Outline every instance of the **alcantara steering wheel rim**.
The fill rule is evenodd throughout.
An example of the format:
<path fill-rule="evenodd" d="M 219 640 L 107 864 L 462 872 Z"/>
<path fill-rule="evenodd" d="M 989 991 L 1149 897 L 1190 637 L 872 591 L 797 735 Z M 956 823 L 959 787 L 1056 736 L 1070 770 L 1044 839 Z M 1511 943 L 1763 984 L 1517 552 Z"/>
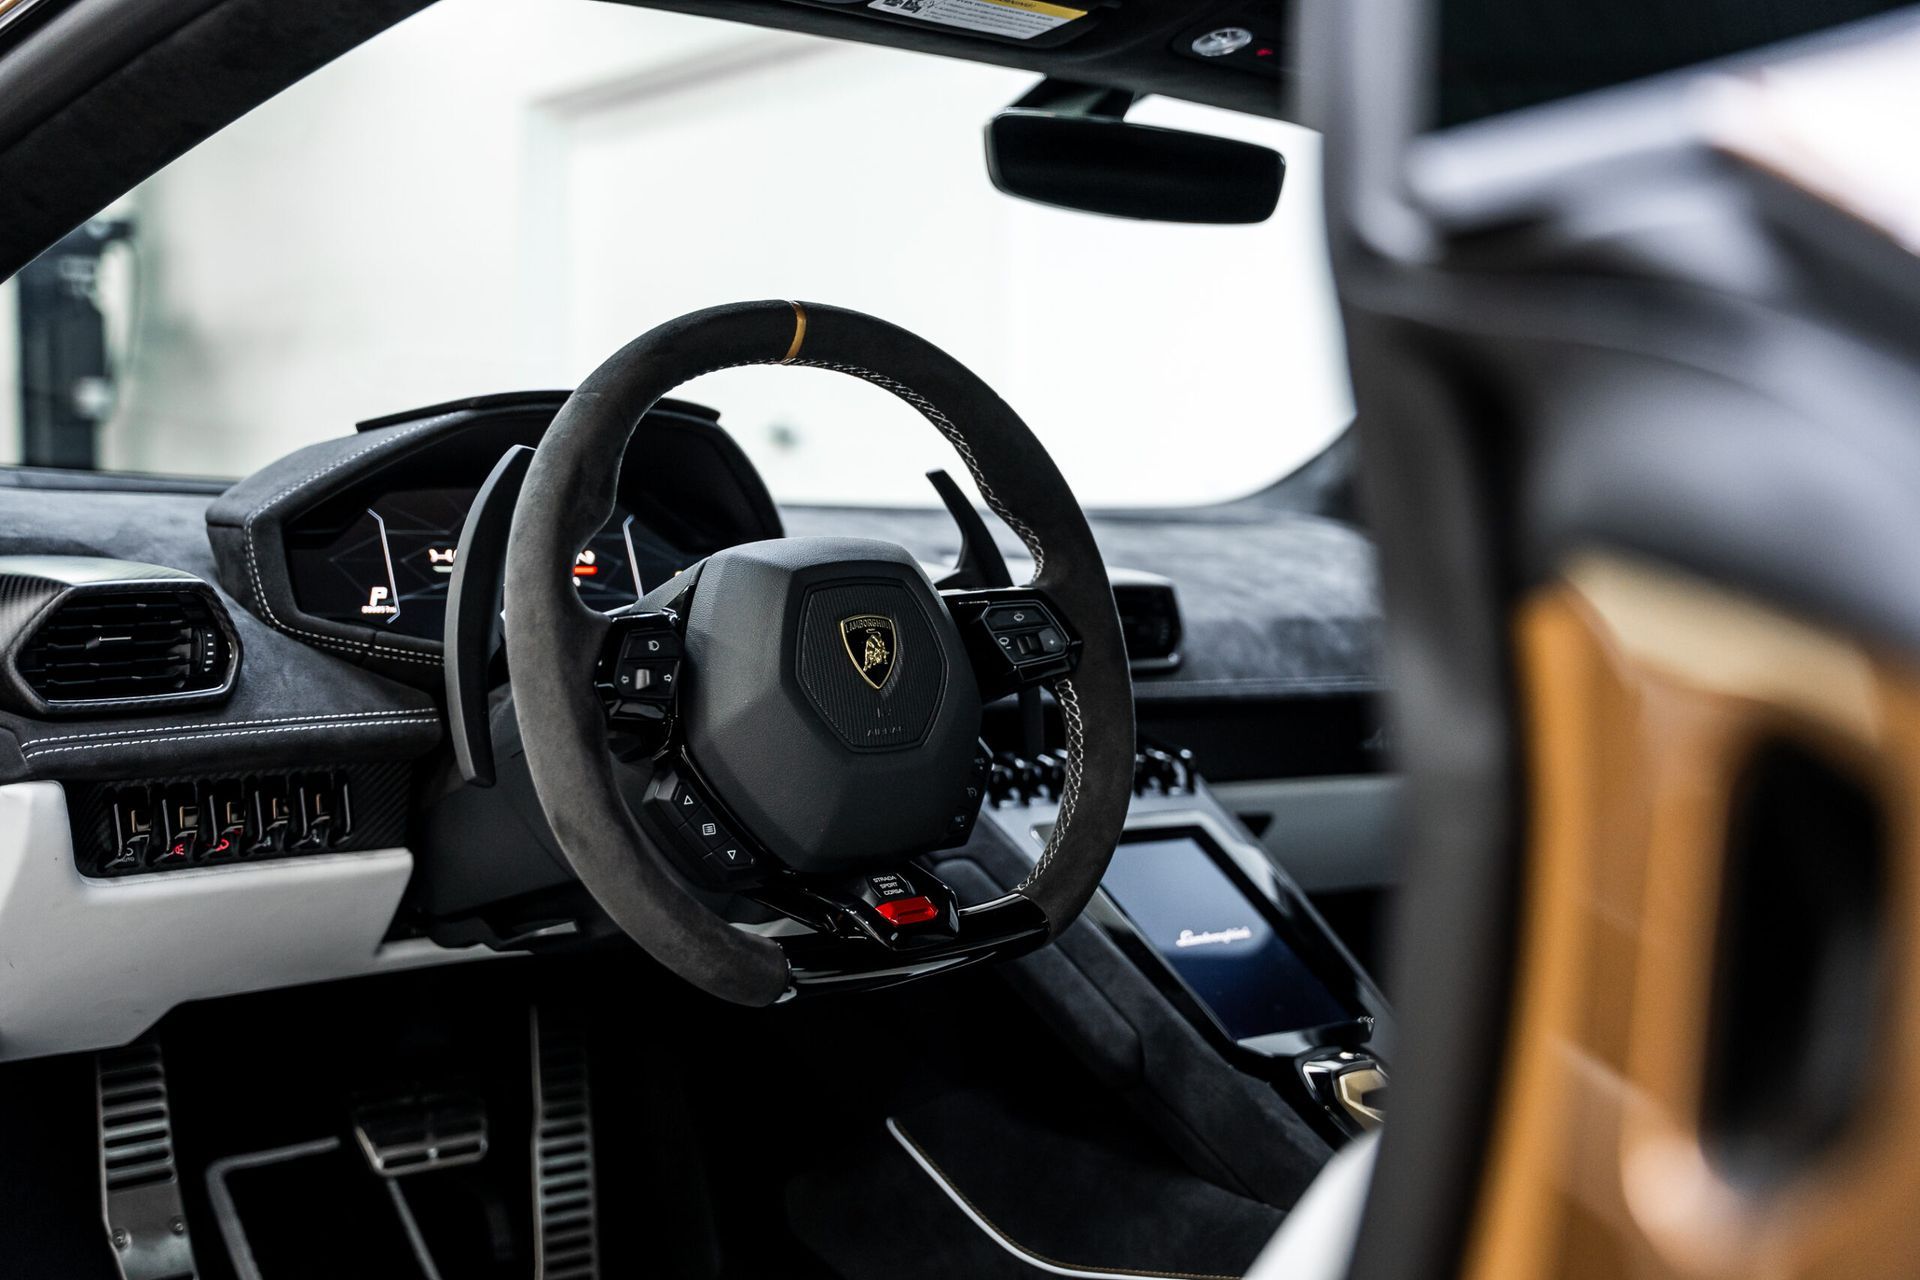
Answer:
<path fill-rule="evenodd" d="M 665 323 L 623 347 L 582 383 L 555 418 L 529 466 L 513 515 L 504 588 L 506 645 L 517 714 L 533 784 L 559 844 L 584 886 L 642 949 L 705 991 L 740 1004 L 769 1005 L 808 985 L 878 985 L 990 958 L 1044 942 L 1072 922 L 1096 889 L 1119 838 L 1131 795 L 1134 741 L 1130 674 L 1107 573 L 1079 503 L 1037 439 L 1009 406 L 965 366 L 910 332 L 856 312 L 809 303 L 762 301 L 711 308 Z M 574 556 L 612 511 L 619 466 L 642 415 L 676 386 L 708 372 L 756 363 L 828 369 L 881 386 L 910 405 L 950 440 L 988 504 L 1026 544 L 1036 569 L 1031 583 L 1007 592 L 937 593 L 906 552 L 889 545 L 800 538 L 722 551 L 623 615 L 603 616 L 580 602 L 570 583 Z M 843 891 L 860 874 L 870 886 L 896 871 L 871 871 L 892 855 L 916 887 L 929 878 L 905 860 L 926 850 L 938 780 L 967 734 L 977 736 L 979 699 L 1035 683 L 1051 688 L 1064 724 L 1066 767 L 1058 818 L 1030 877 L 1004 898 L 930 918 L 923 931 L 878 927 L 869 890 Z M 740 810 L 755 812 L 762 854 L 751 895 L 814 925 L 814 933 L 775 939 L 731 925 L 697 895 L 674 830 L 650 807 L 637 816 L 621 798 L 608 745 L 609 714 L 654 716 L 660 706 L 656 765 L 673 795 L 711 806 L 736 828 Z M 736 742 L 734 694 L 762 678 L 769 740 L 832 756 L 789 754 L 756 776 L 721 767 L 713 753 Z M 674 661 L 651 666 L 687 675 L 651 704 L 619 699 L 612 684 L 641 632 Z M 839 636 L 871 696 L 823 657 L 829 603 L 902 602 L 893 611 L 838 619 Z M 896 796 L 906 846 L 888 855 L 858 797 L 875 778 Z M 847 626 L 871 620 L 878 653 L 896 641 L 916 683 L 862 667 Z M 817 765 L 846 787 L 825 801 L 791 778 Z M 757 652 L 743 656 L 741 638 L 760 618 Z M 708 774 L 726 776 L 733 798 L 712 796 Z"/>

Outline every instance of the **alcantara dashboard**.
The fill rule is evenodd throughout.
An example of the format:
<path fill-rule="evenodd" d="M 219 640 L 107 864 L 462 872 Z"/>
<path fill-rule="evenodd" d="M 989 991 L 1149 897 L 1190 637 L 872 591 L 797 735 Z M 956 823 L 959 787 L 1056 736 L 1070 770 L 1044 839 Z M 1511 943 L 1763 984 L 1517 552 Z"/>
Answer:
<path fill-rule="evenodd" d="M 0 900 L 10 964 L 0 975 L 0 1001 L 11 1013 L 0 1059 L 126 1042 L 176 1003 L 411 964 L 439 945 L 541 938 L 576 918 L 575 880 L 531 792 L 510 701 L 480 703 L 487 735 L 500 734 L 494 787 L 457 787 L 442 634 L 456 575 L 464 601 L 480 558 L 460 566 L 459 536 L 477 496 L 516 447 L 537 445 L 566 395 L 549 392 L 479 398 L 393 416 L 278 459 L 222 491 L 69 486 L 28 474 L 0 489 L 17 604 L 0 635 L 0 770 L 9 809 L 0 831 L 17 871 Z M 1202 747 L 1214 778 L 1255 780 L 1238 802 L 1261 812 L 1292 848 L 1315 849 L 1357 802 L 1379 812 L 1392 792 L 1379 770 L 1367 697 L 1377 621 L 1366 540 L 1328 521 L 1251 502 L 1227 511 L 1093 517 L 1105 553 L 1115 561 L 1182 572 L 1201 642 L 1189 648 L 1170 582 L 1151 573 L 1111 569 L 1145 736 Z M 592 500 L 612 516 L 571 562 L 554 564 L 592 608 L 612 609 L 725 546 L 794 534 L 896 539 L 925 565 L 954 564 L 955 518 L 949 511 L 797 506 L 777 513 L 759 476 L 710 411 L 670 400 L 656 407 Z M 1291 932 L 1295 956 L 1262 953 L 1256 967 L 1284 975 L 1218 984 L 1212 957 L 1224 932 L 1262 927 L 1196 900 L 1158 925 L 1138 914 L 1169 895 L 1159 880 L 1115 892 L 1175 994 L 1199 992 L 1235 1027 L 1275 1035 L 1371 1016 Z M 1008 859 L 1056 816 L 1059 759 L 1030 750 L 987 780 Z M 1177 840 L 1206 798 L 1186 782 L 1147 769 L 1134 804 L 1165 819 L 1149 836 L 1202 874 L 1200 855 Z M 1387 819 L 1369 817 L 1321 861 L 1329 887 L 1349 886 L 1351 857 L 1375 857 Z M 1274 983 L 1300 999 L 1285 1009 L 1243 1007 L 1231 998 Z M 1021 741 L 1018 707 L 990 709 L 993 740 Z M 80 1007 L 59 995 L 77 988 L 101 993 Z M 504 671 L 461 662 L 496 687 Z M 1278 799 L 1268 780 L 1307 779 Z M 217 934 L 219 948 L 172 945 Z"/>
<path fill-rule="evenodd" d="M 388 673 L 421 685 L 435 683 L 462 529 L 479 492 L 500 458 L 515 446 L 536 444 L 565 397 L 558 392 L 477 398 L 364 424 L 360 435 L 311 446 L 238 483 L 209 508 L 208 525 L 223 586 L 237 598 L 253 602 L 268 624 L 333 653 L 387 668 Z M 721 547 L 782 535 L 780 519 L 756 472 L 709 409 L 665 400 L 651 412 L 616 476 L 613 516 L 578 553 L 568 572 L 583 601 L 603 613 L 631 604 L 646 592 Z"/>

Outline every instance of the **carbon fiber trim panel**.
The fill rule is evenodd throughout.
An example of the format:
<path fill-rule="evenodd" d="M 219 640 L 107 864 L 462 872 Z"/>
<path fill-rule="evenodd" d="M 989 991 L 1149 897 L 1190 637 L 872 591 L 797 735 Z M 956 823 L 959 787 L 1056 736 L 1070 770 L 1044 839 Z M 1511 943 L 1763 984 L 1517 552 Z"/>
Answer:
<path fill-rule="evenodd" d="M 195 575 L 178 569 L 99 556 L 0 556 L 0 701 L 7 707 L 35 717 L 110 714 L 217 705 L 230 695 L 241 661 L 240 639 L 215 589 Z M 51 701 L 23 675 L 22 655 L 42 629 L 68 601 L 99 596 L 121 596 L 157 589 L 170 596 L 186 591 L 200 598 L 211 625 L 217 627 L 226 647 L 215 687 L 125 697 L 57 699 Z"/>
<path fill-rule="evenodd" d="M 207 849 L 219 838 L 220 818 L 216 811 L 223 797 L 233 797 L 242 804 L 246 838 L 230 851 L 194 853 L 174 864 L 182 867 L 299 857 L 307 853 L 332 853 L 396 847 L 406 843 L 411 767 L 403 763 L 366 763 L 321 770 L 220 773 L 188 776 L 161 776 L 128 781 L 69 784 L 67 788 L 76 864 L 84 875 L 112 878 L 161 872 L 166 867 L 155 864 L 163 834 L 172 835 L 160 810 L 171 801 L 190 797 L 205 817 L 198 848 Z M 305 819 L 298 805 L 302 783 L 325 778 L 350 809 L 338 830 L 308 850 L 290 847 L 304 831 Z M 125 818 L 115 812 L 145 804 L 156 827 L 152 852 L 128 865 L 115 866 L 123 852 Z M 258 837 L 265 818 L 256 798 L 286 797 L 292 823 L 276 848 L 253 851 L 244 846 Z"/>

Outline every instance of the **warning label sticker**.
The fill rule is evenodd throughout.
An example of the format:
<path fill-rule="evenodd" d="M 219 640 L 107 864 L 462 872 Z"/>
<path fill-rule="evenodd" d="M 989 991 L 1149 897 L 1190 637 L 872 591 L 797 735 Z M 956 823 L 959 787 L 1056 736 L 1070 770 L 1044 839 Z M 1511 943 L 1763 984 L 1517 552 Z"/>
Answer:
<path fill-rule="evenodd" d="M 1085 16 L 1087 11 L 1038 0 L 871 0 L 868 9 L 989 34 L 1020 39 L 1030 39 Z"/>

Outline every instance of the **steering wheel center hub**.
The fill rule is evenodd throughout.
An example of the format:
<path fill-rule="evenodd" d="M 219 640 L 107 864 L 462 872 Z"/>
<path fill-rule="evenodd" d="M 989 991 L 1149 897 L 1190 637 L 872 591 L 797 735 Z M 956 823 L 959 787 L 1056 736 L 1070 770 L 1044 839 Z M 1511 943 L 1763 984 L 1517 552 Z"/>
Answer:
<path fill-rule="evenodd" d="M 896 577 L 834 578 L 805 589 L 795 635 L 797 681 L 815 712 L 855 752 L 912 749 L 924 740 L 945 694 L 950 667 L 920 593 Z"/>
<path fill-rule="evenodd" d="M 754 837 L 797 871 L 838 873 L 898 860 L 904 848 L 935 848 L 950 835 L 955 815 L 971 809 L 963 790 L 980 730 L 981 698 L 960 636 L 920 567 L 897 545 L 853 539 L 787 539 L 729 549 L 707 561 L 686 624 L 691 676 L 681 698 L 687 758 Z"/>

